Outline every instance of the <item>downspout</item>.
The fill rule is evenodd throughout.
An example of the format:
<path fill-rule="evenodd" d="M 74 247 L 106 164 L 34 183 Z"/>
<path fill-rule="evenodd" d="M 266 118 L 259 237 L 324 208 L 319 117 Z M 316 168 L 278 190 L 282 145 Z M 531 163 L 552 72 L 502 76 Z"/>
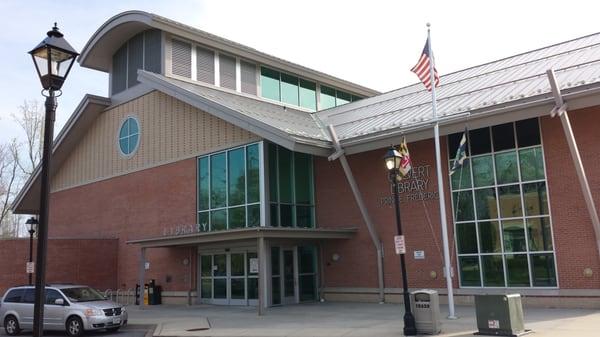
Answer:
<path fill-rule="evenodd" d="M 359 207 L 361 214 L 366 225 L 376 250 L 377 254 L 378 281 L 379 285 L 379 303 L 385 303 L 384 285 L 383 262 L 383 247 L 367 209 L 353 175 L 343 150 L 340 144 L 334 129 L 332 125 L 328 125 L 328 129 L 334 148 L 337 151 L 327 158 L 330 162 L 339 159 L 349 184 L 352 190 L 355 200 Z"/>

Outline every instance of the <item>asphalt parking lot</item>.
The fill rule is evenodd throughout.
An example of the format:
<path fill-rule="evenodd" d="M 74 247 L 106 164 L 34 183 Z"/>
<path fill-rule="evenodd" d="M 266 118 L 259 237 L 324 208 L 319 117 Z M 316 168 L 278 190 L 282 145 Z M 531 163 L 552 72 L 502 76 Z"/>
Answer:
<path fill-rule="evenodd" d="M 129 325 L 112 334 L 102 330 L 85 332 L 84 337 L 145 337 L 149 331 L 153 331 L 155 326 L 147 325 Z M 66 332 L 54 331 L 44 331 L 44 336 L 60 337 L 67 336 Z M 32 331 L 23 331 L 20 336 L 32 336 Z M 0 336 L 5 337 L 7 336 L 5 332 L 3 326 L 0 330 Z M 148 336 L 152 336 L 149 333 Z"/>

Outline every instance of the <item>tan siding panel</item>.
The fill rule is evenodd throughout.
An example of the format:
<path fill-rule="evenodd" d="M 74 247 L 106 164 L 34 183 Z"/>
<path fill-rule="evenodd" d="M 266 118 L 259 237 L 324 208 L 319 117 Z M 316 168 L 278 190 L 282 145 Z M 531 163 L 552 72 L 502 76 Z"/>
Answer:
<path fill-rule="evenodd" d="M 233 146 L 259 140 L 257 136 L 165 94 L 155 91 L 103 112 L 92 125 L 86 134 L 72 152 L 62 164 L 52 180 L 52 190 L 56 191 L 152 167 Z M 131 157 L 122 156 L 118 147 L 118 133 L 123 120 L 131 115 L 138 119 L 141 133 L 139 147 Z"/>

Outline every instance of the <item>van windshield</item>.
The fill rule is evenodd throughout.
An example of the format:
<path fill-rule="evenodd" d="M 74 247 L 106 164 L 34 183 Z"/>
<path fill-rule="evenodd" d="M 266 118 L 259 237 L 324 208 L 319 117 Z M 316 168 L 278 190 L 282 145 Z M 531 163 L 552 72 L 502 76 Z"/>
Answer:
<path fill-rule="evenodd" d="M 75 302 L 79 302 L 100 301 L 105 300 L 104 296 L 97 291 L 91 288 L 87 287 L 80 287 L 76 288 L 65 288 L 60 290 L 68 297 L 70 301 Z"/>

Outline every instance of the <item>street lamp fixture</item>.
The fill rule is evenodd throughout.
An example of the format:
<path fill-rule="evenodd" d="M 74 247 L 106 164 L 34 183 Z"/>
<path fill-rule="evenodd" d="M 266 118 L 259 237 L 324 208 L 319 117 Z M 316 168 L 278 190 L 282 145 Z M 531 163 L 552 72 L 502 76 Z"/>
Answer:
<path fill-rule="evenodd" d="M 400 170 L 400 166 L 402 159 L 402 155 L 393 147 L 391 147 L 384 157 L 386 167 L 389 173 L 389 178 L 393 188 L 393 192 L 395 208 L 397 231 L 398 236 L 402 236 L 400 209 L 398 193 L 398 183 L 401 178 Z M 404 322 L 404 329 L 403 331 L 405 336 L 412 336 L 417 334 L 415 319 L 411 311 L 410 300 L 408 290 L 408 279 L 405 264 L 405 254 L 400 254 L 401 269 L 403 288 L 403 298 L 405 309 L 405 313 L 403 318 Z"/>
<path fill-rule="evenodd" d="M 35 285 L 35 298 L 33 322 L 33 337 L 39 337 L 43 335 L 43 321 L 45 293 L 45 281 L 48 228 L 50 182 L 49 178 L 54 125 L 57 102 L 56 97 L 61 95 L 61 88 L 78 54 L 65 39 L 55 23 L 54 27 L 47 33 L 47 37 L 33 49 L 29 53 L 32 57 L 38 75 L 43 88 L 42 93 L 46 98 L 45 103 L 44 136 L 41 176 L 41 189 L 39 215 L 38 237 L 35 272 L 36 276 Z"/>
<path fill-rule="evenodd" d="M 32 257 L 33 239 L 33 235 L 35 234 L 38 223 L 37 219 L 34 217 L 30 217 L 26 222 L 26 223 L 29 227 L 28 231 L 30 236 L 29 245 L 29 263 L 32 263 Z M 32 273 L 28 271 L 28 277 L 29 285 L 32 285 Z"/>

